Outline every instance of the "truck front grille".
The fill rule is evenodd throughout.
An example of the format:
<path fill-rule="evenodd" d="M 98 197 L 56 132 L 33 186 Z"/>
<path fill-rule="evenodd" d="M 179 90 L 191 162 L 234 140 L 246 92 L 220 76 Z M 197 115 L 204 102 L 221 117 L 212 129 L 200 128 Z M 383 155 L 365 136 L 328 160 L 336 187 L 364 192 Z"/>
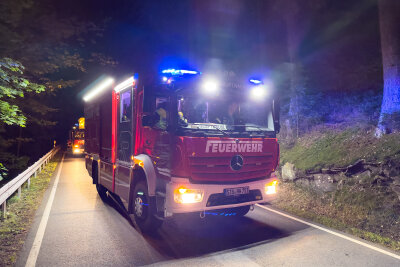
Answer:
<path fill-rule="evenodd" d="M 244 156 L 244 165 L 240 170 L 236 171 L 232 170 L 230 166 L 231 157 L 190 157 L 189 160 L 192 182 L 229 183 L 237 183 L 260 179 L 265 179 L 273 170 L 273 159 L 272 154 L 263 154 L 265 155 L 249 156 Z"/>

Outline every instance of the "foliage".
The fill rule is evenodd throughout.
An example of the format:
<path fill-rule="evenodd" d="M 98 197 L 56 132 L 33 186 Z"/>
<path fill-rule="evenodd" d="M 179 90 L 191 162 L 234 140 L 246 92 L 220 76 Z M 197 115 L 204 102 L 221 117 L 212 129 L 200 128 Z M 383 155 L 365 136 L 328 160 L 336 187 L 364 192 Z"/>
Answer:
<path fill-rule="evenodd" d="M 22 76 L 23 74 L 24 66 L 19 62 L 9 58 L 2 58 L 0 61 L 0 127 L 5 126 L 1 124 L 13 125 L 17 125 L 21 127 L 26 127 L 26 116 L 21 111 L 19 107 L 14 100 L 17 98 L 23 98 L 27 92 L 41 93 L 45 90 L 44 86 L 30 81 Z M 7 162 L 8 160 L 13 158 L 12 154 L 4 152 L 3 149 L 9 146 L 8 142 L 4 140 L 4 138 L 0 137 L 0 147 L 3 148 L 0 154 L 0 158 L 1 162 Z M 26 157 L 22 157 L 12 161 L 12 164 L 6 164 L 10 167 L 23 165 L 27 163 Z M 7 175 L 7 170 L 2 163 L 0 163 L 0 181 Z"/>
<path fill-rule="evenodd" d="M 20 62 L 8 58 L 2 58 L 0 61 L 0 121 L 9 125 L 13 125 L 15 124 L 25 128 L 26 122 L 26 118 L 21 112 L 18 106 L 14 104 L 12 104 L 11 100 L 17 97 L 24 97 L 27 92 L 32 92 L 39 93 L 45 90 L 45 86 L 30 82 L 28 79 L 27 79 L 22 76 L 24 68 Z"/>
<path fill-rule="evenodd" d="M 314 127 L 319 127 L 322 125 L 332 125 L 339 124 L 348 126 L 363 125 L 375 125 L 379 117 L 379 111 L 381 99 L 380 95 L 371 91 L 360 93 L 315 93 L 307 91 L 299 98 L 298 108 L 299 110 L 298 116 L 299 136 L 306 134 L 313 130 Z M 281 118 L 283 122 L 289 118 L 290 118 L 289 105 L 290 105 L 289 100 L 282 101 L 282 113 Z M 287 138 L 285 124 L 283 124 L 281 138 Z"/>
<path fill-rule="evenodd" d="M 339 230 L 348 232 L 359 237 L 388 247 L 394 250 L 400 251 L 400 223 L 399 202 L 396 196 L 386 188 L 382 187 L 372 187 L 368 184 L 359 184 L 351 186 L 344 186 L 342 190 L 330 193 L 318 194 L 310 190 L 287 183 L 280 183 L 278 189 L 279 194 L 272 204 L 291 213 L 314 221 Z"/>
<path fill-rule="evenodd" d="M 391 114 L 383 114 L 383 118 L 381 123 L 384 128 L 385 129 L 389 132 L 387 133 L 395 132 L 399 132 L 400 130 L 400 112 L 394 112 Z"/>
<path fill-rule="evenodd" d="M 380 139 L 374 138 L 373 125 L 368 128 L 356 128 L 334 129 L 331 127 L 316 129 L 298 139 L 294 145 L 284 142 L 281 145 L 281 166 L 287 162 L 292 162 L 298 169 L 306 170 L 319 169 L 325 167 L 343 167 L 354 163 L 360 159 L 364 159 L 368 161 L 381 161 L 389 157 L 396 158 L 400 158 L 400 133 L 385 136 Z"/>
<path fill-rule="evenodd" d="M 17 193 L 7 201 L 7 218 L 2 220 L 2 214 L 0 213 L 1 217 L 0 228 L 0 266 L 12 266 L 15 262 L 17 254 L 22 247 L 27 235 L 33 220 L 35 212 L 39 206 L 45 191 L 48 187 L 51 177 L 54 172 L 61 157 L 59 152 L 51 162 L 44 167 L 41 173 L 38 174 L 36 178 L 32 178 L 31 181 L 30 188 L 23 187 L 21 197 L 19 199 Z"/>
<path fill-rule="evenodd" d="M 97 50 L 97 40 L 102 37 L 105 21 L 102 17 L 99 21 L 93 22 L 84 16 L 78 17 L 76 10 L 62 10 L 63 3 L 56 3 L 51 0 L 36 1 L 32 0 L 1 0 L 0 5 L 0 60 L 1 65 L 0 112 L 0 142 L 0 160 L 9 171 L 9 177 L 23 170 L 29 162 L 41 156 L 49 147 L 56 138 L 54 125 L 58 124 L 56 111 L 64 110 L 62 105 L 68 106 L 68 100 L 58 104 L 55 100 L 60 94 L 69 95 L 64 91 L 69 90 L 79 82 L 79 75 L 84 72 L 92 65 L 116 65 L 115 61 Z"/>

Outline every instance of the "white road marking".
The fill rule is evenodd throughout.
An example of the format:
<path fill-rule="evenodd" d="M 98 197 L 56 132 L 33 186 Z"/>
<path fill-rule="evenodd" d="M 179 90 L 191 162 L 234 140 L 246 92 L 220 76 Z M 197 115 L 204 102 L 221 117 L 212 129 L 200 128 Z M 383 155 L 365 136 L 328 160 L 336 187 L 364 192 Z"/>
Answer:
<path fill-rule="evenodd" d="M 294 217 L 275 210 L 261 205 L 259 204 L 255 204 L 259 207 L 264 209 L 275 213 L 288 218 L 299 222 L 310 226 L 315 228 L 326 232 L 337 236 L 355 243 L 360 245 L 371 249 L 400 260 L 400 255 L 395 254 L 380 248 L 373 246 L 369 244 L 342 234 L 322 227 L 305 221 Z"/>
<path fill-rule="evenodd" d="M 52 205 L 59 180 L 65 154 L 63 154 L 57 174 L 56 178 L 52 187 L 50 195 L 44 211 L 41 220 L 31 249 L 25 266 L 28 267 L 33 267 L 36 265 L 36 261 L 39 254 L 40 249 L 44 234 L 47 224 Z"/>

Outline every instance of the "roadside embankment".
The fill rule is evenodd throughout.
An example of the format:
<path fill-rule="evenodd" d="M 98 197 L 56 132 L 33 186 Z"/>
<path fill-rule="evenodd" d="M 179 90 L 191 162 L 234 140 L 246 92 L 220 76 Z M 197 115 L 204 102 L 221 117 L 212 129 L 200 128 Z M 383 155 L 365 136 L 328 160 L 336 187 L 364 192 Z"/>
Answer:
<path fill-rule="evenodd" d="M 279 196 L 272 204 L 281 209 L 339 230 L 345 231 L 367 240 L 379 243 L 400 252 L 400 133 L 394 133 L 378 139 L 373 136 L 373 129 L 363 128 L 347 128 L 342 130 L 332 129 L 316 130 L 291 143 L 281 143 L 281 158 Z"/>
<path fill-rule="evenodd" d="M 25 184 L 22 189 L 21 199 L 16 194 L 7 201 L 7 214 L 6 219 L 0 219 L 0 266 L 10 266 L 14 264 L 18 253 L 23 245 L 33 220 L 34 215 L 41 202 L 44 193 L 48 187 L 51 178 L 62 156 L 62 151 L 60 151 L 43 169 L 36 177 L 31 179 L 30 188 L 28 189 Z M 3 217 L 1 213 L 1 218 Z"/>

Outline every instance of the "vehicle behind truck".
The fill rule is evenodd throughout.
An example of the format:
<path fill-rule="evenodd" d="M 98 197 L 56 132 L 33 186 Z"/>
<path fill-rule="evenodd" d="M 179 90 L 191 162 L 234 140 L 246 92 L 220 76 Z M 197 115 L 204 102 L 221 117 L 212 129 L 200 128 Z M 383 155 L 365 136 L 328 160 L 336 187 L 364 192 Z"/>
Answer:
<path fill-rule="evenodd" d="M 85 140 L 84 136 L 85 132 L 85 119 L 86 118 L 82 117 L 78 119 L 78 124 L 74 125 L 70 131 L 69 132 L 68 148 L 71 149 L 72 154 L 75 155 L 83 155 L 85 151 Z"/>
<path fill-rule="evenodd" d="M 105 198 L 107 192 L 121 201 L 138 226 L 144 231 L 150 231 L 160 226 L 163 220 L 176 214 L 198 212 L 202 218 L 207 214 L 214 214 L 244 216 L 254 204 L 269 202 L 276 194 L 277 180 L 275 174 L 279 159 L 279 145 L 275 134 L 279 131 L 279 109 L 272 86 L 258 79 L 227 80 L 221 75 L 214 73 L 208 75 L 192 70 L 165 69 L 154 79 L 142 79 L 137 74 L 117 84 L 112 78 L 106 79 L 84 95 L 86 124 L 85 131 L 86 167 L 101 197 Z"/>

